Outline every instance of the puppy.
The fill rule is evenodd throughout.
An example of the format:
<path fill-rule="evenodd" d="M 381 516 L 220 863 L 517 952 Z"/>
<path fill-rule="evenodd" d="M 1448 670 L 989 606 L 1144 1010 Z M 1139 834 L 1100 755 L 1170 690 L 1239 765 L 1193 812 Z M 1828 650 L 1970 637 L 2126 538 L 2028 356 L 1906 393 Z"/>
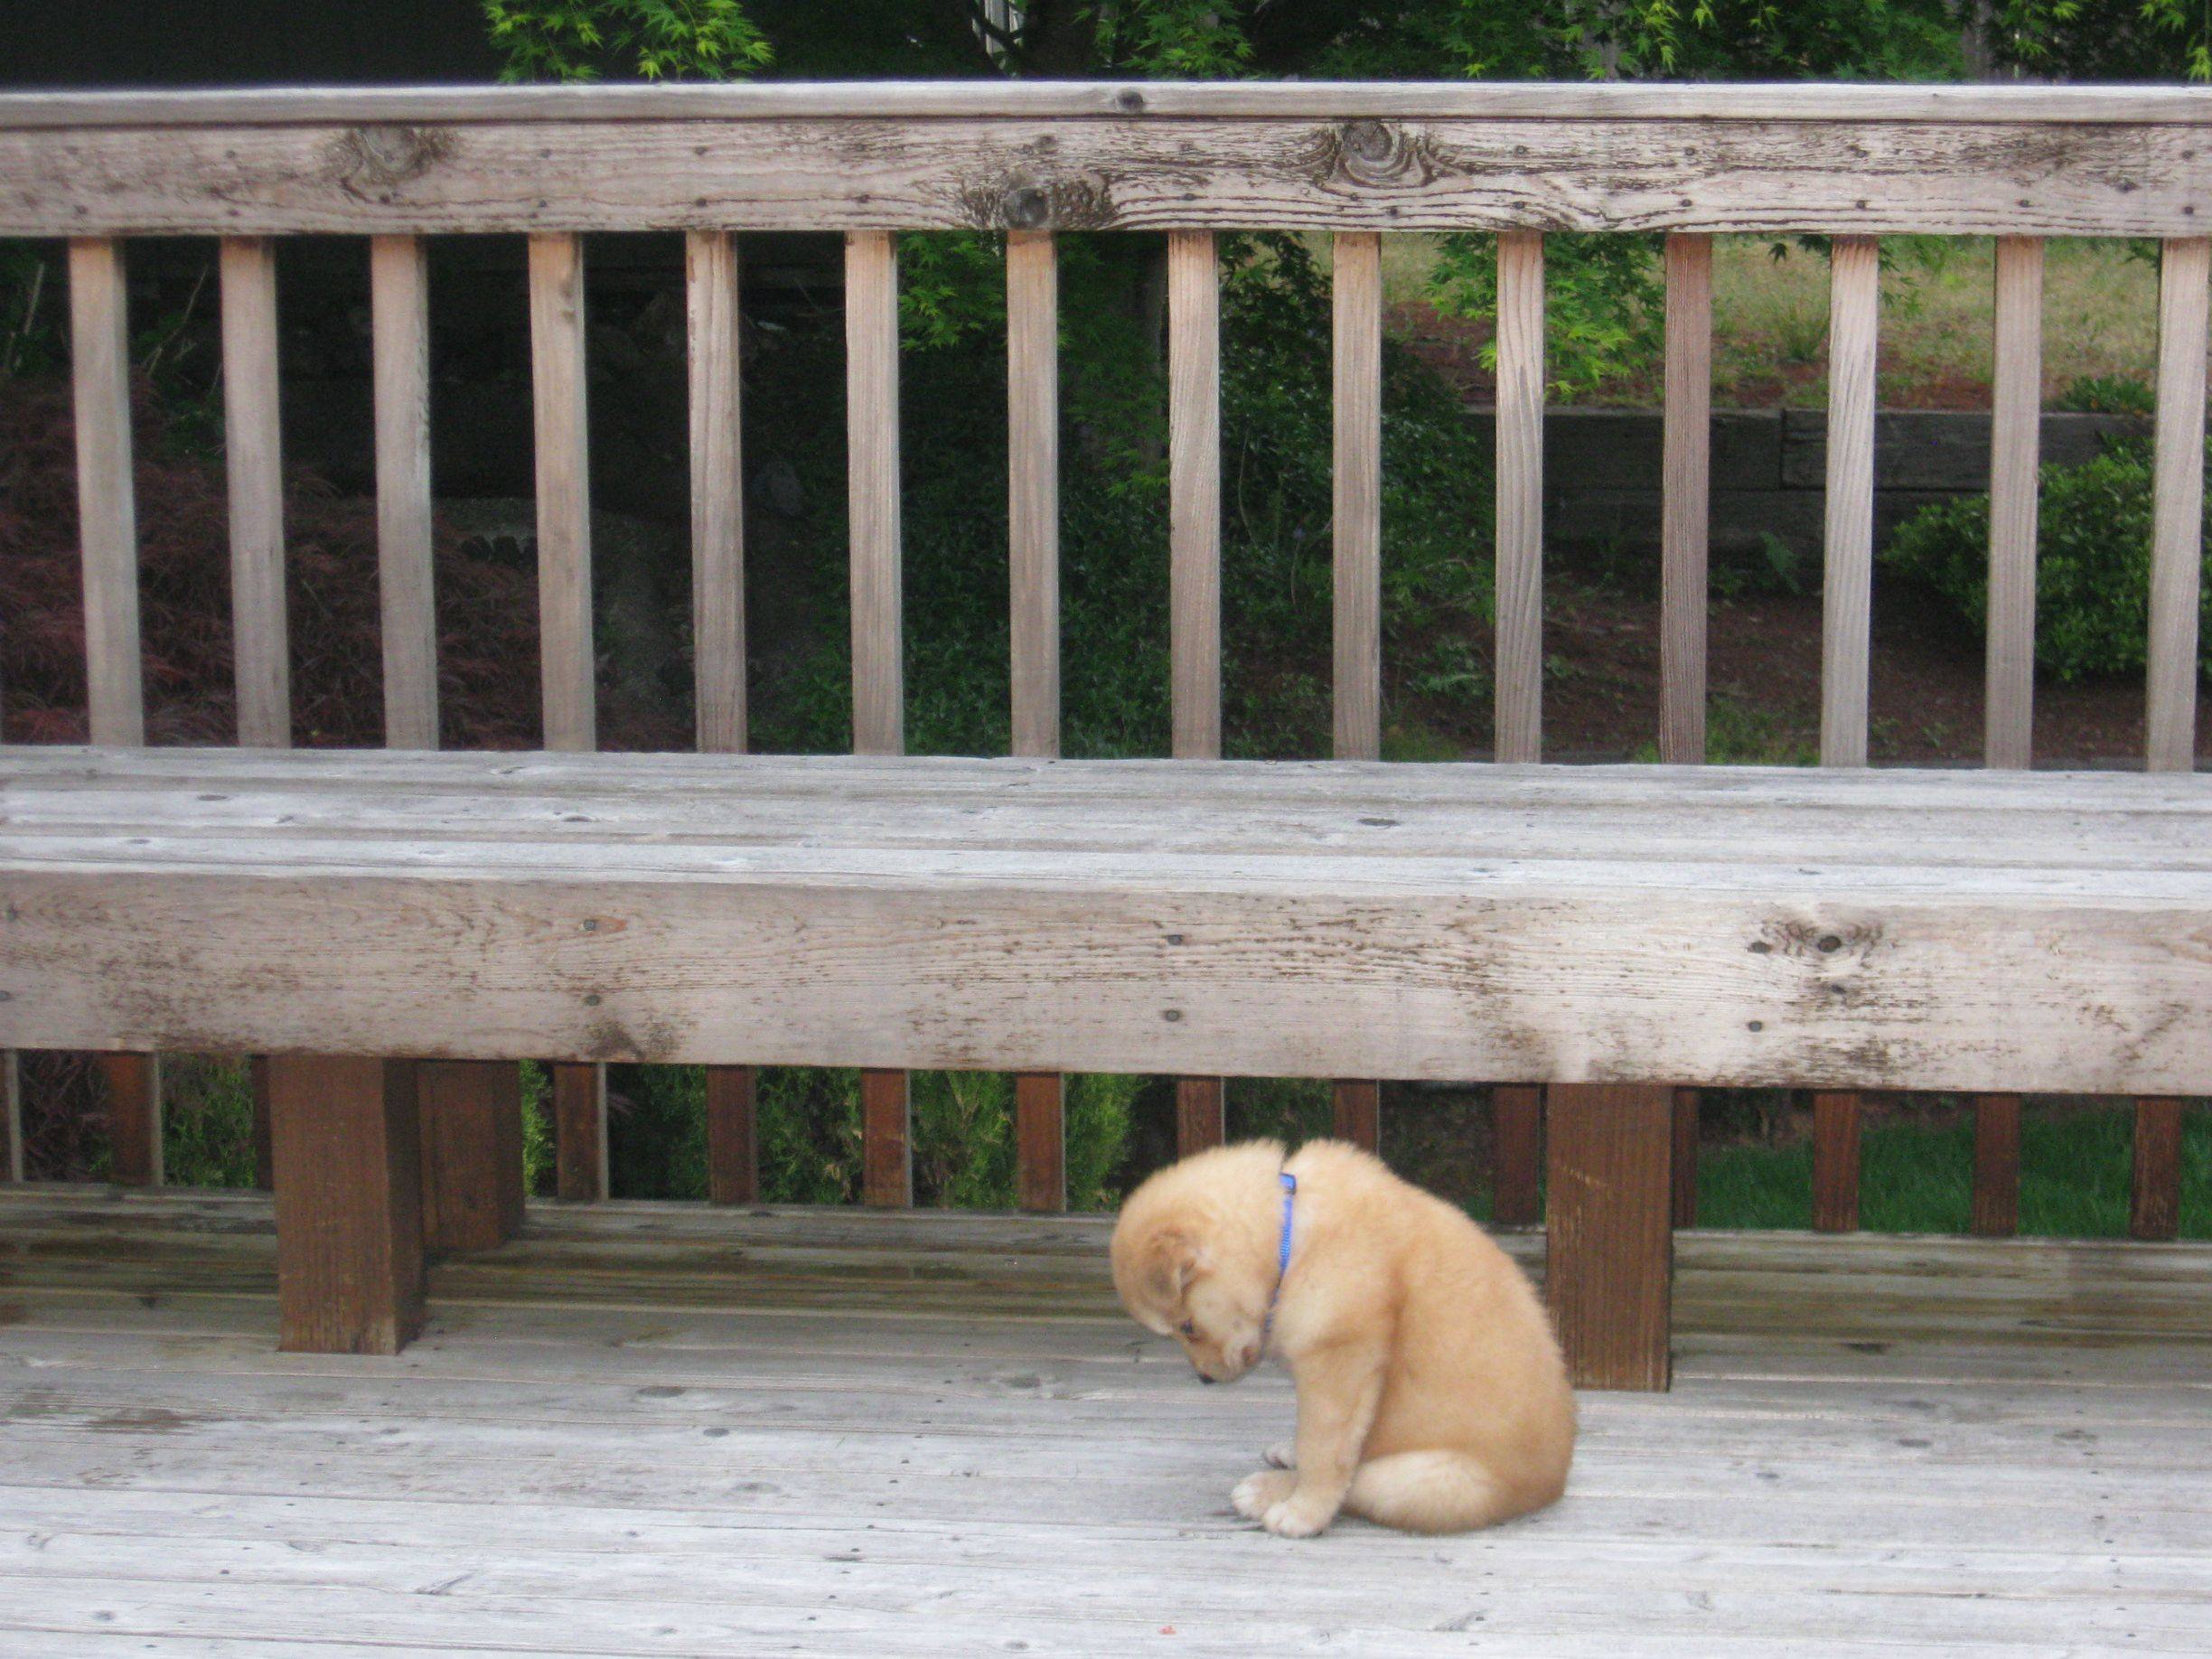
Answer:
<path fill-rule="evenodd" d="M 1565 1488 L 1576 1429 L 1572 1392 L 1547 1316 L 1525 1274 L 1462 1212 L 1394 1176 L 1379 1160 L 1343 1142 L 1309 1142 L 1287 1159 L 1280 1142 L 1257 1141 L 1199 1153 L 1152 1176 L 1123 1204 L 1110 1251 L 1116 1287 L 1126 1310 L 1149 1331 L 1176 1337 L 1204 1382 L 1233 1382 L 1270 1353 L 1288 1364 L 1297 1389 L 1296 1443 L 1267 1451 L 1269 1468 L 1240 1481 L 1231 1496 L 1238 1512 L 1280 1536 L 1308 1537 L 1325 1530 L 1341 1510 L 1408 1532 L 1447 1532 L 1481 1528 L 1551 1504 Z"/>

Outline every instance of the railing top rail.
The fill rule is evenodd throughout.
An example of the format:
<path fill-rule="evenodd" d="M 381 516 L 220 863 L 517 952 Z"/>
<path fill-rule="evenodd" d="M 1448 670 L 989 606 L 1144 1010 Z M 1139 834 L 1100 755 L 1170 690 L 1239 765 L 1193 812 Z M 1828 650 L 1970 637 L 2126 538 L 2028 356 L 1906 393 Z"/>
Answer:
<path fill-rule="evenodd" d="M 173 91 L 33 92 L 0 95 L 0 129 L 408 122 L 751 120 L 802 118 L 945 118 L 1465 119 L 1694 120 L 1811 123 L 2056 123 L 2212 125 L 2212 88 L 2112 85 L 2060 86 L 1470 82 L 1464 81 L 1336 82 L 875 81 L 852 80 L 734 85 L 425 87 Z"/>

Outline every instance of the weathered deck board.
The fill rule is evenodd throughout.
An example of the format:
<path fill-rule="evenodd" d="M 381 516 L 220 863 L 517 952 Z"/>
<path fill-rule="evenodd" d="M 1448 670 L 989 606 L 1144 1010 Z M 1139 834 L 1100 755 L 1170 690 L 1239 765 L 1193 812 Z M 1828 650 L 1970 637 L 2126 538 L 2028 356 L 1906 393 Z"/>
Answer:
<path fill-rule="evenodd" d="M 1670 1396 L 1590 1396 L 1570 1495 L 1543 1516 L 1472 1539 L 1414 1540 L 1347 1522 L 1319 1545 L 1273 1541 L 1229 1515 L 1224 1493 L 1289 1415 L 1289 1383 L 1270 1369 L 1237 1389 L 1198 1390 L 1172 1352 L 1113 1313 L 1101 1251 L 1108 1220 L 538 1204 L 515 1245 L 433 1270 L 429 1330 L 398 1361 L 270 1353 L 274 1255 L 266 1196 L 33 1188 L 0 1197 L 0 1642 L 44 1654 L 335 1653 L 639 1654 L 967 1653 L 1014 1640 L 1047 1652 L 1158 1644 L 1179 1653 L 1464 1654 L 1472 1635 L 1514 1654 L 1688 1655 L 2193 1653 L 2212 1607 L 2212 1248 L 1692 1234 L 1682 1241 L 1678 1390 Z M 2057 1348 L 2053 1321 L 2111 1327 Z M 1056 1303 L 1006 1294 L 1022 1279 L 1056 1287 Z"/>

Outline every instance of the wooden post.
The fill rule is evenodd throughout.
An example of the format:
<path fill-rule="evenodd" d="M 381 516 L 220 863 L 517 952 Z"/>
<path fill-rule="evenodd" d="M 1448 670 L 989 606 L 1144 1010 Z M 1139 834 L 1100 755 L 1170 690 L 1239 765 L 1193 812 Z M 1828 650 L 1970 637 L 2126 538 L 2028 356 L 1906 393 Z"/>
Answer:
<path fill-rule="evenodd" d="M 1219 286 L 1215 239 L 1211 231 L 1170 231 L 1167 239 L 1170 497 L 1170 618 L 1172 752 L 1176 758 L 1218 759 L 1222 749 L 1220 602 Z M 1177 1081 L 1177 1148 L 1180 1157 L 1222 1144 L 1224 1137 L 1223 1088 L 1221 1078 L 1185 1077 Z"/>
<path fill-rule="evenodd" d="M 2183 1101 L 2178 1098 L 2147 1097 L 2136 1101 L 2130 1233 L 2138 1240 L 2171 1241 L 2179 1229 L 2183 1119 Z"/>
<path fill-rule="evenodd" d="M 1679 1229 L 1694 1228 L 1697 1223 L 1697 1182 L 1701 1096 L 1696 1089 L 1676 1088 L 1673 1095 L 1673 1144 L 1671 1167 L 1673 1225 Z"/>
<path fill-rule="evenodd" d="M 1340 1080 L 1335 1084 L 1333 1106 L 1333 1129 L 1336 1137 L 1368 1151 L 1381 1155 L 1380 1090 L 1378 1082 Z"/>
<path fill-rule="evenodd" d="M 748 745 L 742 496 L 740 267 L 736 239 L 726 231 L 692 231 L 687 237 L 687 267 L 696 741 L 703 753 L 744 753 Z M 708 1067 L 705 1082 L 710 1203 L 750 1204 L 757 1201 L 756 1075 L 751 1067 Z"/>
<path fill-rule="evenodd" d="M 1670 1386 L 1672 1248 L 1670 1160 L 1673 1132 L 1672 1090 L 1664 1086 L 1554 1085 L 1549 1091 L 1550 1166 L 1546 1295 L 1575 1385 L 1593 1389 L 1659 1391 Z"/>
<path fill-rule="evenodd" d="M 281 1349 L 285 1351 L 393 1354 L 418 1333 L 422 1321 L 424 1285 L 419 1144 L 414 1065 L 372 1059 L 279 1055 L 270 1060 Z"/>
<path fill-rule="evenodd" d="M 2163 246 L 2160 271 L 2160 349 L 2154 448 L 2152 546 L 2148 651 L 2148 763 L 2152 771 L 2186 772 L 2194 769 L 2199 596 L 2203 552 L 2202 508 L 2206 409 L 2208 273 L 2212 273 L 2212 239 L 2170 239 Z"/>
<path fill-rule="evenodd" d="M 609 1155 L 605 1067 L 595 1064 L 564 1064 L 548 1066 L 555 1139 L 556 1195 L 566 1202 L 594 1202 L 608 1196 Z"/>
<path fill-rule="evenodd" d="M 1538 231 L 1508 231 L 1497 237 L 1496 444 L 1495 757 L 1502 763 L 1533 763 L 1541 758 L 1542 669 L 1542 432 L 1545 374 L 1543 239 Z"/>
<path fill-rule="evenodd" d="M 1817 1231 L 1854 1232 L 1859 1224 L 1861 1148 L 1861 1095 L 1851 1092 L 1815 1092 L 1813 1096 L 1814 1133 L 1813 1224 Z"/>
<path fill-rule="evenodd" d="M 110 1180 L 123 1186 L 160 1186 L 165 1180 L 162 1124 L 163 1101 L 159 1055 L 143 1053 L 110 1053 L 98 1055 L 98 1066 L 106 1085 L 111 1139 Z"/>
<path fill-rule="evenodd" d="M 1019 1209 L 1035 1213 L 1063 1213 L 1067 1207 L 1063 1079 L 1056 1073 L 1017 1073 L 1014 1080 L 1017 1150 L 1017 1199 Z"/>
<path fill-rule="evenodd" d="M 439 741 L 430 440 L 427 276 L 423 244 L 418 238 L 381 236 L 370 239 L 373 410 L 385 734 L 387 747 L 435 750 Z"/>
<path fill-rule="evenodd" d="M 1543 1220 L 1543 1200 L 1541 1174 L 1543 1156 L 1543 1090 L 1536 1085 L 1495 1085 L 1491 1092 L 1493 1113 L 1493 1220 L 1499 1226 L 1532 1226 Z"/>
<path fill-rule="evenodd" d="M 863 1145 L 863 1199 L 870 1206 L 901 1208 L 913 1204 L 910 1083 L 908 1073 L 902 1070 L 863 1070 L 860 1074 Z"/>
<path fill-rule="evenodd" d="M 1972 1188 L 1971 1232 L 1981 1236 L 2010 1237 L 2018 1231 L 2020 1169 L 2020 1096 L 2017 1094 L 1981 1094 L 1974 1098 L 1973 1172 Z"/>
<path fill-rule="evenodd" d="M 24 1149 L 21 1107 L 19 1056 L 14 1050 L 0 1051 L 0 1180 L 18 1184 L 25 1179 Z"/>
<path fill-rule="evenodd" d="M 511 1238 L 520 1230 L 524 1210 L 521 1092 L 519 1067 L 507 1062 L 417 1062 L 417 1090 L 422 1151 L 422 1199 L 425 1248 L 434 1252 L 490 1251 Z"/>

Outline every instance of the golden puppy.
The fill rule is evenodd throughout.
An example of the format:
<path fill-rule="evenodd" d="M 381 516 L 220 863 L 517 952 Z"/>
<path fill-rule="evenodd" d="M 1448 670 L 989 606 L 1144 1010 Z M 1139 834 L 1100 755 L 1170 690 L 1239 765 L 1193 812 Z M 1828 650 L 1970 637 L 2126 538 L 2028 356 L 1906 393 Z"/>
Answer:
<path fill-rule="evenodd" d="M 1287 1160 L 1279 1142 L 1258 1141 L 1199 1153 L 1154 1175 L 1124 1203 L 1111 1246 L 1115 1285 L 1126 1309 L 1151 1332 L 1177 1338 L 1203 1382 L 1234 1382 L 1268 1353 L 1285 1362 L 1297 1387 L 1296 1443 L 1265 1454 L 1272 1467 L 1240 1481 L 1231 1497 L 1238 1512 L 1280 1536 L 1308 1537 L 1326 1528 L 1341 1508 L 1393 1528 L 1436 1533 L 1480 1528 L 1550 1504 L 1565 1486 L 1576 1429 L 1572 1395 L 1548 1318 L 1526 1275 L 1462 1212 L 1394 1176 L 1379 1160 L 1343 1142 L 1309 1142 Z"/>

